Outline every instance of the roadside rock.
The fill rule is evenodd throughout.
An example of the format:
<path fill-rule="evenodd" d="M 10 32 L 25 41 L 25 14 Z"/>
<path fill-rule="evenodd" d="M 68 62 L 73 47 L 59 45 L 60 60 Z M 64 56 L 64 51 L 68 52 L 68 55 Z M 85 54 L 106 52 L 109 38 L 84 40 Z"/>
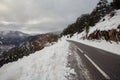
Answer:
<path fill-rule="evenodd" d="M 100 39 L 108 41 L 113 41 L 117 42 L 120 41 L 120 24 L 117 29 L 107 30 L 109 31 L 103 31 L 97 30 L 90 34 L 90 35 L 86 38 L 90 40 L 95 39 L 99 40 Z"/>

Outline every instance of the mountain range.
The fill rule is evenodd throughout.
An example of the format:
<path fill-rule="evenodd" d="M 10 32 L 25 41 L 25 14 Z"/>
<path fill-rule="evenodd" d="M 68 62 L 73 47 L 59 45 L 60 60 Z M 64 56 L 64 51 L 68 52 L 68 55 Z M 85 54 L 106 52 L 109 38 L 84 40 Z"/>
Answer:
<path fill-rule="evenodd" d="M 19 45 L 25 41 L 27 37 L 31 36 L 29 35 L 19 31 L 0 31 L 0 55 L 5 51 L 7 51 L 14 47 Z"/>

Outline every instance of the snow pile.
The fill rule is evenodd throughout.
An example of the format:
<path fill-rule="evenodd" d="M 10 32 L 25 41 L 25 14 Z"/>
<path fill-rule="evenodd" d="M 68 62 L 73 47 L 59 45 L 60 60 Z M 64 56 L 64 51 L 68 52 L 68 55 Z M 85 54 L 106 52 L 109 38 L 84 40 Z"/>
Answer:
<path fill-rule="evenodd" d="M 49 47 L 46 47 L 42 50 L 30 55 L 30 56 L 22 58 L 24 59 L 19 60 L 16 62 L 10 63 L 5 65 L 1 68 L 0 69 L 0 79 L 3 80 L 67 80 L 67 78 L 68 78 L 70 74 L 74 74 L 75 73 L 74 70 L 69 67 L 65 67 L 67 66 L 67 61 L 68 63 L 67 58 L 69 54 L 70 56 L 69 49 L 69 43 L 62 39 L 62 41 L 57 41 L 59 42 Z"/>
<path fill-rule="evenodd" d="M 86 36 L 86 32 L 84 31 L 80 33 L 81 34 L 75 33 L 72 37 L 72 39 L 79 40 L 80 39 L 84 39 L 82 38 Z"/>
<path fill-rule="evenodd" d="M 116 10 L 115 13 L 116 14 L 112 17 L 110 16 L 111 14 L 106 15 L 105 17 L 98 22 L 95 26 L 90 28 L 89 33 L 90 34 L 94 32 L 96 30 L 100 30 L 101 31 L 106 30 L 107 31 L 113 29 L 117 29 L 117 28 L 120 24 L 120 10 Z M 103 20 L 104 20 L 104 21 L 103 22 Z"/>

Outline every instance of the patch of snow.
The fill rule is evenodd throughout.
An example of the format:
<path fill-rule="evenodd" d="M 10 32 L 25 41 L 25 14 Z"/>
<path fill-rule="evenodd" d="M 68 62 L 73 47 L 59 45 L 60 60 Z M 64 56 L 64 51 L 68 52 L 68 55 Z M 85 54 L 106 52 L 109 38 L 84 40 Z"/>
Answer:
<path fill-rule="evenodd" d="M 51 46 L 47 47 L 46 46 L 43 50 L 36 52 L 35 53 L 21 59 L 15 62 L 7 64 L 0 68 L 0 79 L 3 80 L 67 80 L 67 76 L 69 76 L 71 74 L 75 74 L 74 69 L 72 69 L 69 67 L 67 67 L 67 61 L 68 63 L 67 58 L 69 54 L 70 56 L 69 49 L 69 43 L 63 38 L 60 40 L 55 44 Z"/>
<path fill-rule="evenodd" d="M 2 41 L 0 41 L 0 44 L 2 44 Z"/>
<path fill-rule="evenodd" d="M 19 35 L 20 37 L 25 36 L 21 33 L 19 33 Z"/>
<path fill-rule="evenodd" d="M 48 47 L 52 45 L 53 44 L 55 43 L 49 43 L 49 42 L 45 44 L 44 47 Z"/>
<path fill-rule="evenodd" d="M 72 37 L 72 39 L 84 39 L 82 38 L 86 36 L 86 32 L 84 31 L 80 33 L 81 34 L 75 33 Z"/>
<path fill-rule="evenodd" d="M 16 46 L 14 45 L 0 45 L 0 53 L 4 53 L 2 52 L 7 51 L 13 48 L 14 47 Z"/>

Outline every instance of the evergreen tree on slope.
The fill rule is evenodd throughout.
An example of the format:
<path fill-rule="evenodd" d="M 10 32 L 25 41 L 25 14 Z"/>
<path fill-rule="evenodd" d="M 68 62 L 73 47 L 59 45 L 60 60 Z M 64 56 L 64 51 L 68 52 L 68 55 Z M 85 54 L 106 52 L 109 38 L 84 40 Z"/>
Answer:
<path fill-rule="evenodd" d="M 96 23 L 107 14 L 111 11 L 111 9 L 110 5 L 109 5 L 107 0 L 100 0 L 96 7 L 91 14 L 91 19 L 94 21 L 92 25 L 93 27 L 95 24 Z"/>

